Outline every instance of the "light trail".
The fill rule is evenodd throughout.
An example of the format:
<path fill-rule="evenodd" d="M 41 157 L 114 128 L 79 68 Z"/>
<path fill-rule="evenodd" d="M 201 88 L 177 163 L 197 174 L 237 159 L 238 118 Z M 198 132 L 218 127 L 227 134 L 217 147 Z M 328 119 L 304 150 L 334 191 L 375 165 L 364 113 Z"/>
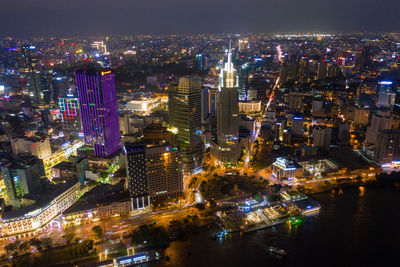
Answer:
<path fill-rule="evenodd" d="M 257 129 L 253 139 L 250 147 L 248 150 L 247 154 L 244 159 L 243 168 L 247 168 L 250 160 L 250 157 L 253 153 L 253 149 L 254 143 L 257 139 L 260 133 L 261 127 L 261 118 L 258 118 L 258 119 L 256 123 L 256 127 Z M 280 76 L 279 74 L 272 89 L 271 94 L 269 97 L 269 99 L 265 109 L 264 114 L 266 113 L 268 109 L 274 98 L 275 91 L 276 89 L 279 85 L 280 80 Z M 277 48 L 278 58 L 281 65 L 282 63 L 283 53 L 280 45 L 278 45 Z"/>

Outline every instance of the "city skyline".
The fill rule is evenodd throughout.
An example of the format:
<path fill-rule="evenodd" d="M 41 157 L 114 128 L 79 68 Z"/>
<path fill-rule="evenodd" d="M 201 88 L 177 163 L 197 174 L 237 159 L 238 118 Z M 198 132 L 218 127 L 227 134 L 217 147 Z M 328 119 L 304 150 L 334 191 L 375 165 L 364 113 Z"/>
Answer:
<path fill-rule="evenodd" d="M 400 44 L 399 1 L 343 0 L 281 0 L 212 0 L 86 1 L 15 0 L 3 3 L 0 14 L 0 73 L 0 263 L 5 266 L 117 266 L 140 265 L 184 267 L 225 266 L 396 266 L 400 232 L 397 225 L 400 212 L 396 206 L 400 199 Z M 386 245 L 376 247 L 383 239 Z"/>

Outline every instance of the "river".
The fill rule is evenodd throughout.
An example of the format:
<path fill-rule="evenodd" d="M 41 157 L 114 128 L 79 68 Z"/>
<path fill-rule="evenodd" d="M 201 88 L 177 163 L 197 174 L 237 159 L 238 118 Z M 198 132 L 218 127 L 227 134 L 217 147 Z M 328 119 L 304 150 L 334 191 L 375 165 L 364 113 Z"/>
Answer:
<path fill-rule="evenodd" d="M 218 241 L 212 239 L 211 235 L 218 230 L 214 226 L 201 232 L 184 241 L 173 242 L 166 252 L 170 257 L 170 261 L 161 261 L 150 265 L 153 266 L 196 267 L 227 266 L 400 266 L 400 207 L 400 190 L 387 188 L 368 188 L 363 192 L 357 189 L 345 189 L 343 194 L 322 193 L 313 196 L 321 205 L 321 209 L 318 213 L 307 218 L 306 223 L 291 228 L 287 225 L 280 226 L 243 235 L 235 234 L 226 239 Z M 288 254 L 284 259 L 278 259 L 272 256 L 266 251 L 269 246 L 274 246 L 286 250 Z"/>

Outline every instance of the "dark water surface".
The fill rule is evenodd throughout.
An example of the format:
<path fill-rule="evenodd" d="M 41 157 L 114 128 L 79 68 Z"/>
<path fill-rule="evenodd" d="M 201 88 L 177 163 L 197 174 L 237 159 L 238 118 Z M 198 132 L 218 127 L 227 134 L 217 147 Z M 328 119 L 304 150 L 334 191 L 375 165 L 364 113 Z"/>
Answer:
<path fill-rule="evenodd" d="M 218 230 L 213 227 L 193 236 L 186 241 L 173 242 L 166 252 L 171 258 L 170 262 L 161 261 L 151 265 L 154 266 L 199 267 L 222 266 L 400 266 L 400 190 L 385 188 L 366 188 L 363 194 L 357 189 L 346 189 L 342 195 L 327 193 L 318 194 L 313 197 L 322 204 L 320 212 L 308 218 L 304 224 L 290 228 L 288 225 L 284 225 L 243 235 L 235 234 L 228 238 L 220 241 L 213 240 L 210 236 Z M 272 256 L 266 251 L 269 246 L 275 246 L 286 250 L 288 254 L 285 259 L 278 259 Z"/>

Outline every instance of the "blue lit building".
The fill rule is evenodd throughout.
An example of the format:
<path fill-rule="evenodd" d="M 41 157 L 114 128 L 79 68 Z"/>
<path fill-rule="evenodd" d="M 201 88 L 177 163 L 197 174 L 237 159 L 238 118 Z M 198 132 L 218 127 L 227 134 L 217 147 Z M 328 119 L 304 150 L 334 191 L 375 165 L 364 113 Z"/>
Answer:
<path fill-rule="evenodd" d="M 293 160 L 284 158 L 277 158 L 275 162 L 272 165 L 272 175 L 277 178 L 282 180 L 285 179 L 291 181 L 294 179 L 299 178 L 303 176 L 303 167 Z"/>

